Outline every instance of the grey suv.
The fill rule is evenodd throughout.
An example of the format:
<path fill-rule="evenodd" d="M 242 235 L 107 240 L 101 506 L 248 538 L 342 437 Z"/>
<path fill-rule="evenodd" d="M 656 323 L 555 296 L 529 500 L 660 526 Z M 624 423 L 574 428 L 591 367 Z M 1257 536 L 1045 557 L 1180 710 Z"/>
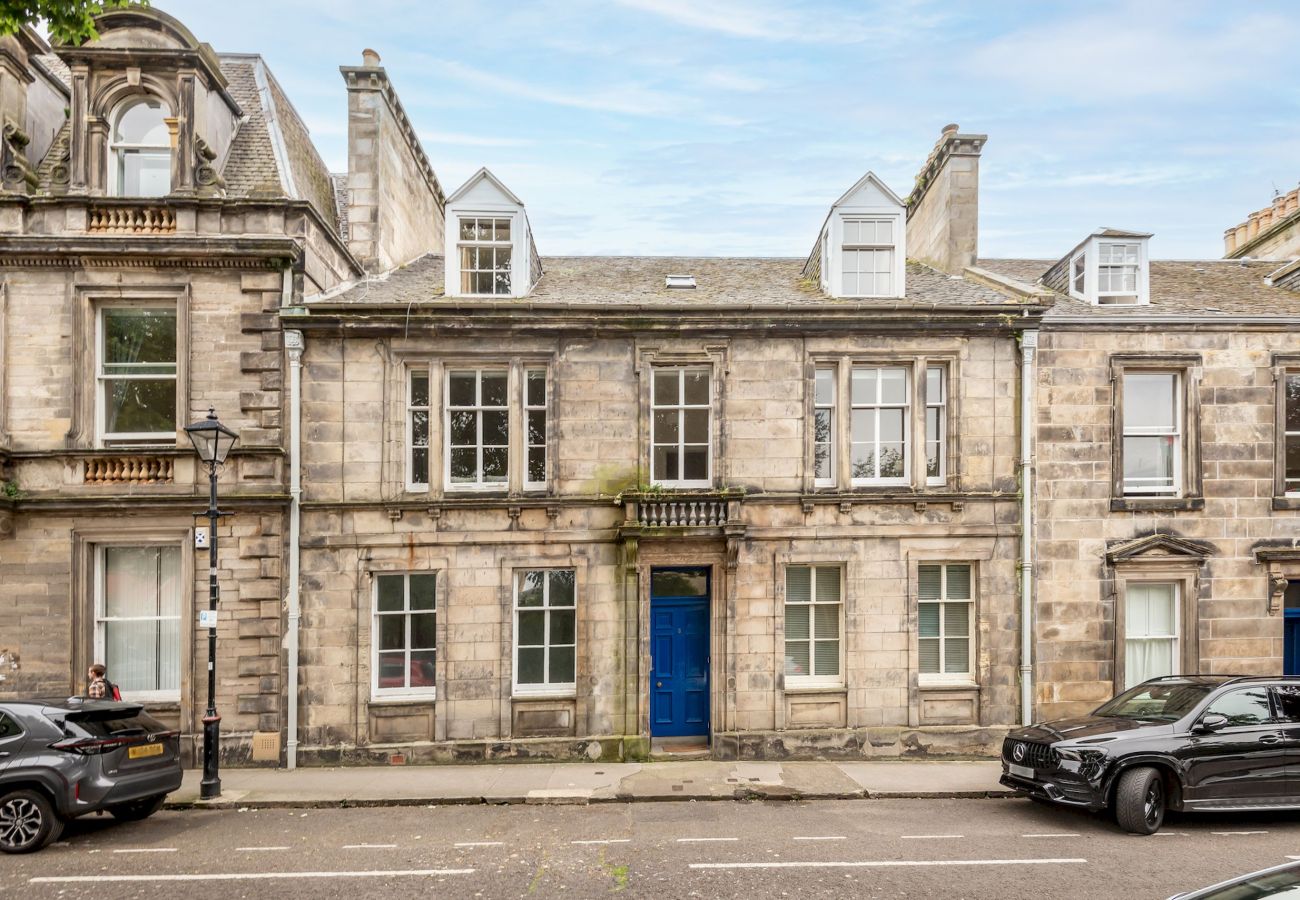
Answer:
<path fill-rule="evenodd" d="M 138 703 L 72 698 L 64 700 L 32 700 L 0 701 L 0 852 L 19 853 L 35 851 L 57 838 L 68 819 L 105 809 L 118 820 L 140 820 L 159 810 L 166 795 L 180 786 L 179 735 L 145 713 Z"/>

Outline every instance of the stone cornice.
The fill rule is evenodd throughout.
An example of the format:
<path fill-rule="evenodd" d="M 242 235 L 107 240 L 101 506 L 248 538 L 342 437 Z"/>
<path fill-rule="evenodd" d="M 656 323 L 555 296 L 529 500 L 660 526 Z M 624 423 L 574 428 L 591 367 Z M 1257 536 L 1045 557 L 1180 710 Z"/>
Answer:
<path fill-rule="evenodd" d="M 106 235 L 14 236 L 0 236 L 0 268 L 79 267 L 114 268 L 135 268 L 163 264 L 202 268 L 267 268 L 277 261 L 298 262 L 303 251 L 299 241 L 289 237 L 215 237 L 192 235 L 164 236 Z"/>

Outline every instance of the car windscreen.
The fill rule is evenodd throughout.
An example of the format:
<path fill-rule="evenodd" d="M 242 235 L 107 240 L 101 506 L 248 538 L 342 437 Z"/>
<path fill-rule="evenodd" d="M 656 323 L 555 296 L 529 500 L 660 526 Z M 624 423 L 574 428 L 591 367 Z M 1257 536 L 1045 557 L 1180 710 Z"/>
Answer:
<path fill-rule="evenodd" d="M 1117 696 L 1093 712 L 1098 716 L 1175 722 L 1191 711 L 1218 685 L 1213 683 L 1163 682 L 1158 681 L 1141 684 Z"/>
<path fill-rule="evenodd" d="M 1195 895 L 1198 899 L 1211 900 L 1258 900 L 1258 898 L 1270 898 L 1270 900 L 1300 900 L 1300 870 L 1290 868 L 1285 870 L 1251 876 L 1241 882 L 1224 887 L 1209 893 Z"/>

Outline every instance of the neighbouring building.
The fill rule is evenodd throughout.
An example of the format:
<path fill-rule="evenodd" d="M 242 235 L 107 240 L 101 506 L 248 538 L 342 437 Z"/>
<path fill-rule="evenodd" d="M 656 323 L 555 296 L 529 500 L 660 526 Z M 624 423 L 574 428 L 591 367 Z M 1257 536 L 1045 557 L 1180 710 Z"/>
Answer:
<path fill-rule="evenodd" d="M 536 758 L 640 758 L 662 750 L 734 758 L 990 753 L 1020 720 L 1081 711 L 1139 677 L 1183 671 L 1300 671 L 1300 282 L 1294 192 L 1228 235 L 1229 261 L 1153 262 L 1146 233 L 1100 229 L 1059 260 L 977 260 L 980 136 L 945 127 L 906 198 L 869 173 L 829 205 L 806 258 L 542 257 L 524 201 L 486 168 L 446 194 L 375 52 L 344 68 L 349 171 L 330 174 L 297 113 L 259 56 L 216 53 L 163 11 L 133 8 L 101 15 L 98 38 L 82 47 L 49 47 L 31 30 L 0 41 L 0 607 L 0 695 L 79 692 L 91 661 L 193 740 L 204 706 L 207 578 L 198 574 L 207 482 L 181 429 L 213 407 L 242 437 L 221 476 L 219 694 L 226 759 L 277 764 Z"/>

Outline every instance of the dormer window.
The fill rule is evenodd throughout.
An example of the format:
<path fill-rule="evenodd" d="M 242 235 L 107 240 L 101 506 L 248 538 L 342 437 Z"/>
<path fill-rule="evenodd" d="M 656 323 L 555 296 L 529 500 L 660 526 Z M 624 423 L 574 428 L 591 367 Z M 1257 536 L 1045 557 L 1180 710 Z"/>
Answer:
<path fill-rule="evenodd" d="M 843 225 L 844 238 L 842 247 L 843 273 L 842 289 L 845 296 L 893 296 L 894 243 L 892 219 L 867 219 L 845 218 Z"/>
<path fill-rule="evenodd" d="M 459 248 L 461 295 L 511 295 L 512 242 L 510 217 L 461 217 L 459 221 Z"/>
<path fill-rule="evenodd" d="M 1117 306 L 1144 305 L 1149 303 L 1147 241 L 1151 235 L 1107 229 L 1092 234 L 1064 259 L 1058 262 L 1043 278 L 1049 286 L 1068 292 L 1071 296 L 1094 305 Z"/>
<path fill-rule="evenodd" d="M 137 197 L 161 197 L 170 193 L 172 152 L 170 131 L 167 121 L 169 110 L 159 99 L 148 97 L 133 99 L 120 107 L 113 121 L 110 146 L 110 191 L 114 196 Z"/>
<path fill-rule="evenodd" d="M 1138 303 L 1137 295 L 1139 272 L 1139 247 L 1138 243 L 1098 242 L 1098 303 Z"/>

